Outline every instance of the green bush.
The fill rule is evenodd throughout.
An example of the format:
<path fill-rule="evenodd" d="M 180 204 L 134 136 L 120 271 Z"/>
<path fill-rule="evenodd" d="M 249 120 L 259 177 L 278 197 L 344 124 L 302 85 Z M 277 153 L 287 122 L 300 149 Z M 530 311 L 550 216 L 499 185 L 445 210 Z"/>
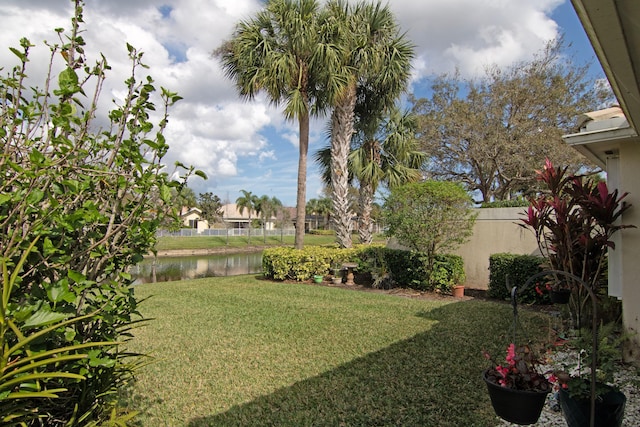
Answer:
<path fill-rule="evenodd" d="M 480 207 L 483 208 L 496 208 L 519 207 L 529 207 L 529 200 L 519 197 L 514 199 L 508 200 L 499 200 L 491 202 L 483 202 Z"/>
<path fill-rule="evenodd" d="M 488 291 L 488 296 L 492 298 L 504 300 L 510 298 L 510 290 L 506 286 L 506 278 L 508 274 L 510 287 L 517 286 L 523 286 L 529 277 L 541 271 L 540 265 L 544 262 L 544 257 L 529 255 L 521 255 L 506 253 L 499 253 L 490 255 L 489 262 L 490 277 Z M 546 297 L 539 296 L 533 286 L 519 293 L 519 302 L 530 302 L 542 303 L 546 302 Z"/>
<path fill-rule="evenodd" d="M 308 231 L 307 234 L 316 235 L 321 235 L 328 236 L 335 235 L 335 231 L 330 229 L 312 229 Z"/>
<path fill-rule="evenodd" d="M 0 420 L 15 422 L 22 413 L 39 420 L 37 425 L 92 425 L 118 414 L 117 395 L 133 378 L 133 371 L 142 359 L 127 352 L 121 344 L 131 337 L 130 330 L 140 317 L 127 269 L 141 260 L 154 247 L 156 231 L 160 224 L 176 218 L 170 200 L 172 189 L 179 190 L 184 183 L 173 182 L 163 159 L 168 149 L 163 133 L 167 122 L 168 108 L 181 98 L 164 88 L 157 94 L 151 76 L 139 75 L 146 67 L 141 61 L 142 53 L 127 44 L 132 73 L 125 83 L 122 100 L 108 112 L 98 108 L 100 93 L 109 65 L 102 55 L 95 64 L 87 57 L 81 30 L 83 2 L 76 0 L 70 31 L 57 30 L 62 45 L 50 45 L 49 71 L 40 87 L 24 78 L 31 73 L 30 41 L 22 38 L 19 48 L 11 48 L 18 64 L 0 78 L 0 139 L 3 151 L 0 160 L 0 241 L 3 271 L 3 300 L 0 316 L 0 332 L 4 357 L 12 357 L 8 363 L 2 363 L 2 372 L 13 371 L 13 378 L 0 377 Z M 19 370 L 15 366 L 47 356 L 58 357 L 54 364 L 30 363 Z M 35 371 L 53 381 L 35 380 L 25 373 Z M 22 392 L 39 392 L 50 391 L 47 397 Z M 9 400 L 19 394 L 19 402 Z"/>
<path fill-rule="evenodd" d="M 357 258 L 355 249 L 341 249 L 330 247 L 310 246 L 303 249 L 298 249 L 287 247 L 268 248 L 263 251 L 262 259 L 263 275 L 268 278 L 276 280 L 293 280 L 302 281 L 310 279 L 315 275 L 325 275 L 329 273 L 332 267 L 348 262 L 357 262 Z"/>
<path fill-rule="evenodd" d="M 361 274 L 370 274 L 375 277 L 386 277 L 395 285 L 426 291 L 450 292 L 453 285 L 464 283 L 465 277 L 462 257 L 455 255 L 437 255 L 435 259 L 433 269 L 429 270 L 427 256 L 422 253 L 391 249 L 371 244 L 370 246 L 359 246 L 349 249 L 341 249 L 333 247 L 308 247 L 301 250 L 286 247 L 268 248 L 263 253 L 263 273 L 265 277 L 276 280 L 294 280 L 301 281 L 308 280 L 315 274 L 327 274 L 331 268 L 341 265 L 346 262 L 354 262 L 358 264 L 357 272 Z"/>

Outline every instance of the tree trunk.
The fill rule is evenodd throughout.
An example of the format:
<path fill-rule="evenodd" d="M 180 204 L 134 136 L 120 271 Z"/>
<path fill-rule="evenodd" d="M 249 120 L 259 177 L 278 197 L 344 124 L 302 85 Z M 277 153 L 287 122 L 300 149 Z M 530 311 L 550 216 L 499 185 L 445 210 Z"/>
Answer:
<path fill-rule="evenodd" d="M 309 138 L 309 112 L 301 113 L 299 117 L 299 158 L 297 184 L 297 199 L 296 214 L 295 237 L 295 243 L 294 247 L 297 249 L 303 249 L 304 243 L 306 212 L 306 187 L 307 161 Z"/>
<path fill-rule="evenodd" d="M 351 84 L 344 98 L 336 105 L 332 114 L 331 157 L 331 170 L 333 219 L 337 242 L 341 248 L 348 248 L 352 247 L 351 233 L 352 229 L 352 214 L 349 208 L 348 191 L 349 187 L 348 160 L 352 136 L 354 132 L 353 123 L 356 98 L 355 84 Z"/>
<path fill-rule="evenodd" d="M 360 211 L 359 237 L 361 244 L 371 244 L 373 233 L 373 224 L 371 218 L 371 214 L 373 206 L 373 188 L 371 184 L 361 182 L 360 185 L 359 195 Z"/>

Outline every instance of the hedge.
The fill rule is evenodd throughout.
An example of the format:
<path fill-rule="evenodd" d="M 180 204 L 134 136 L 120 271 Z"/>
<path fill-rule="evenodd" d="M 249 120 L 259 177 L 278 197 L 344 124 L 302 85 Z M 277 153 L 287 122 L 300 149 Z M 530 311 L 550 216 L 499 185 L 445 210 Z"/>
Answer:
<path fill-rule="evenodd" d="M 265 277 L 276 280 L 290 280 L 305 281 L 317 274 L 326 275 L 335 267 L 339 267 L 346 262 L 354 262 L 358 264 L 358 274 L 370 274 L 373 278 L 373 285 L 377 286 L 384 279 L 389 286 L 400 286 L 425 291 L 450 292 L 453 285 L 464 283 L 465 277 L 463 259 L 456 255 L 437 255 L 433 267 L 429 269 L 426 255 L 422 253 L 391 249 L 375 245 L 357 246 L 351 249 L 340 249 L 332 247 L 310 247 L 299 250 L 288 247 L 268 248 L 263 253 L 263 273 Z"/>
<path fill-rule="evenodd" d="M 487 293 L 490 298 L 505 300 L 510 298 L 510 290 L 506 286 L 506 277 L 508 274 L 510 287 L 523 285 L 529 277 L 541 271 L 541 265 L 544 261 L 544 257 L 529 255 L 521 255 L 506 253 L 500 253 L 496 254 L 492 254 L 489 259 L 489 266 L 490 274 L 488 291 Z M 547 298 L 546 294 L 542 296 L 538 294 L 533 286 L 519 293 L 519 302 L 532 303 L 545 303 Z"/>

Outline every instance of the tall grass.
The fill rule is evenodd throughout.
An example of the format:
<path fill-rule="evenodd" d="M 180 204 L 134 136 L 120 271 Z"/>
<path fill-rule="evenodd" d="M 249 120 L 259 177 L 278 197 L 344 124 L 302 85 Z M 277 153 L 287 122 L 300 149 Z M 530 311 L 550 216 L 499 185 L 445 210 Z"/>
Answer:
<path fill-rule="evenodd" d="M 510 339 L 511 313 L 508 305 L 480 301 L 422 300 L 302 284 L 274 283 L 247 276 L 240 276 L 143 285 L 136 287 L 137 296 L 150 298 L 142 304 L 143 314 L 156 319 L 137 331 L 130 348 L 154 355 L 157 360 L 141 371 L 133 396 L 135 403 L 143 412 L 140 422 L 145 426 L 369 426 L 375 425 L 432 426 L 494 426 L 496 422 L 480 374 L 486 363 L 481 354 L 482 348 L 501 355 Z M 530 334 L 542 333 L 547 322 L 543 316 L 524 313 L 521 317 Z"/>

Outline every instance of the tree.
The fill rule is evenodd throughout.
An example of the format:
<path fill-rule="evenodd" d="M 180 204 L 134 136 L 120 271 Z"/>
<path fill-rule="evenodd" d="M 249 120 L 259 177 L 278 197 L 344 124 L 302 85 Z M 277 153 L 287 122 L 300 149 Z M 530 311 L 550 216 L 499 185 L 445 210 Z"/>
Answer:
<path fill-rule="evenodd" d="M 221 219 L 223 215 L 221 199 L 216 195 L 210 192 L 200 193 L 198 196 L 198 201 L 197 205 L 202 212 L 202 218 L 206 220 L 210 225 L 216 222 Z"/>
<path fill-rule="evenodd" d="M 429 269 L 433 264 L 436 254 L 444 254 L 460 245 L 470 237 L 475 220 L 475 216 L 472 212 L 472 200 L 462 186 L 451 182 L 427 181 L 418 183 L 409 183 L 392 189 L 384 204 L 383 213 L 388 230 L 386 234 L 397 238 L 400 243 L 407 246 L 412 250 L 426 253 Z"/>
<path fill-rule="evenodd" d="M 319 224 L 317 216 L 318 215 L 319 205 L 319 199 L 313 198 L 309 200 L 308 200 L 306 204 L 306 213 L 308 216 L 313 215 L 315 216 L 315 229 L 319 229 Z"/>
<path fill-rule="evenodd" d="M 258 200 L 257 196 L 253 195 L 251 191 L 241 190 L 243 196 L 238 197 L 236 200 L 236 204 L 241 215 L 244 213 L 245 209 L 248 211 L 248 240 L 247 244 L 250 244 L 251 236 L 251 225 L 252 213 L 255 211 Z"/>
<path fill-rule="evenodd" d="M 360 145 L 350 154 L 351 165 L 354 176 L 359 180 L 359 234 L 360 242 L 364 244 L 371 244 L 373 237 L 373 225 L 371 213 L 373 208 L 374 196 L 380 183 L 384 183 L 387 187 L 391 189 L 408 182 L 415 182 L 422 178 L 421 168 L 426 159 L 426 154 L 418 150 L 418 146 L 415 137 L 415 121 L 413 115 L 408 112 L 401 112 L 398 108 L 392 109 L 388 117 L 381 123 L 371 115 L 361 115 L 358 122 L 363 126 L 356 126 L 362 130 L 357 135 L 356 143 Z M 374 127 L 377 123 L 380 130 L 376 132 Z"/>
<path fill-rule="evenodd" d="M 264 195 L 255 200 L 255 209 L 257 214 L 261 217 L 261 221 L 263 230 L 263 240 L 266 244 L 266 224 L 269 218 L 273 217 L 277 212 L 278 208 L 282 206 L 282 202 L 275 197 L 270 198 L 269 196 Z"/>
<path fill-rule="evenodd" d="M 295 248 L 302 249 L 304 242 L 307 160 L 309 140 L 309 122 L 311 113 L 321 113 L 324 108 L 323 102 L 319 102 L 319 94 L 326 98 L 330 89 L 340 84 L 336 81 L 337 75 L 325 70 L 337 70 L 339 63 L 335 45 L 326 41 L 324 37 L 325 33 L 319 18 L 319 5 L 317 0 L 269 0 L 264 9 L 251 18 L 238 23 L 231 38 L 215 51 L 228 77 L 233 80 L 240 95 L 252 100 L 258 92 L 264 91 L 272 102 L 277 105 L 283 103 L 285 117 L 289 120 L 297 119 L 299 128 L 299 156 L 297 186 L 296 225 Z"/>
<path fill-rule="evenodd" d="M 516 64 L 505 70 L 490 66 L 482 79 L 463 80 L 456 74 L 437 78 L 432 86 L 433 93 L 430 99 L 414 100 L 414 111 L 420 116 L 419 133 L 422 147 L 430 156 L 429 172 L 433 178 L 463 182 L 468 191 L 480 194 L 482 201 L 507 200 L 517 195 L 523 195 L 537 188 L 534 171 L 540 159 L 548 157 L 556 163 L 568 165 L 574 171 L 587 165 L 586 159 L 562 142 L 561 135 L 575 130 L 575 120 L 582 112 L 595 109 L 605 94 L 601 91 L 591 90 L 592 85 L 586 78 L 587 67 L 574 67 L 561 53 L 563 45 L 561 40 L 550 42 L 532 61 Z"/>
<path fill-rule="evenodd" d="M 133 369 L 142 361 L 118 345 L 130 338 L 129 330 L 140 317 L 127 270 L 154 249 L 157 229 L 166 217 L 178 214 L 171 203 L 171 189 L 183 187 L 192 168 L 180 182 L 172 181 L 162 160 L 169 147 L 163 135 L 170 107 L 181 98 L 163 87 L 158 95 L 151 76 L 139 74 L 145 70 L 141 52 L 127 44 L 132 73 L 125 83 L 122 100 L 107 113 L 98 108 L 101 91 L 109 65 L 102 54 L 92 66 L 88 60 L 80 27 L 83 22 L 83 1 L 76 0 L 70 31 L 57 30 L 61 44 L 50 44 L 51 55 L 47 74 L 41 87 L 24 80 L 30 72 L 30 41 L 22 38 L 19 48 L 10 49 L 20 62 L 0 79 L 0 262 L 3 268 L 3 297 L 0 324 L 2 376 L 0 380 L 0 421 L 13 425 L 101 425 L 118 412 L 118 394 L 133 380 Z M 58 359 L 54 367 L 42 365 L 35 361 L 49 353 Z M 5 372 L 22 365 L 14 384 L 7 384 Z M 17 348 L 21 349 L 10 361 L 5 357 Z M 109 419 L 120 425 L 123 420 Z M 72 349 L 61 354 L 60 348 Z"/>
<path fill-rule="evenodd" d="M 372 210 L 374 206 L 374 196 L 381 183 L 390 188 L 409 182 L 417 181 L 422 177 L 421 170 L 426 157 L 425 153 L 419 151 L 415 135 L 415 117 L 409 112 L 402 112 L 396 108 L 391 109 L 384 118 L 367 108 L 372 104 L 365 102 L 356 106 L 356 132 L 352 139 L 352 150 L 349 156 L 348 168 L 349 182 L 358 181 L 357 209 L 359 216 L 359 236 L 361 244 L 371 244 L 373 234 Z M 320 166 L 323 179 L 327 185 L 331 184 L 330 166 L 331 162 L 330 146 L 316 152 L 315 159 Z"/>
<path fill-rule="evenodd" d="M 334 42 L 342 47 L 341 67 L 346 73 L 346 85 L 341 86 L 333 106 L 330 129 L 331 137 L 331 182 L 333 206 L 333 219 L 338 244 L 342 247 L 351 247 L 352 214 L 349 208 L 348 192 L 349 188 L 348 160 L 354 128 L 355 111 L 359 88 L 367 88 L 375 90 L 377 103 L 375 107 L 371 105 L 378 112 L 392 105 L 408 83 L 413 55 L 413 47 L 404 34 L 400 33 L 395 17 L 388 6 L 360 2 L 351 8 L 345 1 L 335 0 L 328 3 L 327 8 L 333 19 Z"/>

